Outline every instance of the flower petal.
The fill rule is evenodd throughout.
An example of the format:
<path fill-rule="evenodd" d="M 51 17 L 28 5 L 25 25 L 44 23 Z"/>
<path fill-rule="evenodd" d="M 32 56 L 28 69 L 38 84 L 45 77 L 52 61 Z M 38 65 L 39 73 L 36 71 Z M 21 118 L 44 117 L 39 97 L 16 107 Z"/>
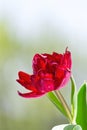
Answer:
<path fill-rule="evenodd" d="M 46 93 L 50 91 L 54 90 L 54 83 L 52 75 L 53 74 L 45 73 L 42 71 L 41 72 L 40 70 L 39 75 L 32 75 L 31 79 L 32 81 L 33 86 L 34 85 L 38 92 L 42 93 Z"/>
<path fill-rule="evenodd" d="M 53 52 L 52 57 L 53 55 L 53 59 L 55 59 L 55 61 L 59 64 L 61 64 L 61 61 L 63 57 L 63 54 L 59 54 L 55 52 Z"/>
<path fill-rule="evenodd" d="M 28 98 L 32 98 L 39 97 L 43 95 L 44 95 L 44 93 L 32 92 L 26 93 L 22 93 L 18 91 L 18 93 L 21 97 Z"/>
<path fill-rule="evenodd" d="M 19 70 L 18 76 L 19 74 L 19 79 L 15 80 L 22 85 L 24 87 L 29 90 L 36 91 L 37 91 L 35 87 L 32 85 L 31 77 L 32 76 L 24 72 L 20 71 Z"/>
<path fill-rule="evenodd" d="M 36 54 L 33 59 L 33 64 L 32 65 L 33 69 L 33 73 L 36 74 L 39 72 L 37 71 L 44 70 L 46 66 L 46 65 L 44 56 L 39 54 Z"/>
<path fill-rule="evenodd" d="M 66 50 L 66 51 L 64 55 L 64 59 L 62 60 L 64 65 L 66 65 L 68 69 L 71 69 L 72 65 L 71 55 L 70 50 L 69 52 L 66 47 Z"/>
<path fill-rule="evenodd" d="M 20 79 L 25 79 L 23 80 L 29 81 L 30 77 L 30 75 L 22 71 L 19 71 L 18 74 Z"/>
<path fill-rule="evenodd" d="M 67 69 L 62 66 L 61 66 L 56 70 L 55 77 L 56 78 L 55 82 L 56 80 L 55 85 L 57 88 L 55 89 L 58 89 L 62 87 L 67 84 L 68 81 L 71 75 L 71 72 L 67 70 Z"/>

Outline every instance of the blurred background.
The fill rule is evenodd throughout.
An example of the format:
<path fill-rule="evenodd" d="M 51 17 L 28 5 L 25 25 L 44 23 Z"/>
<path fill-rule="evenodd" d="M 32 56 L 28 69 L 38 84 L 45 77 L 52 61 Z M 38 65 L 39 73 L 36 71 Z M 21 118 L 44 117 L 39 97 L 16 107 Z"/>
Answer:
<path fill-rule="evenodd" d="M 53 126 L 60 124 L 67 123 L 67 119 L 56 109 L 46 96 L 40 98 L 34 99 L 25 99 L 18 96 L 17 90 L 21 90 L 21 86 L 15 81 L 18 77 L 17 72 L 21 70 L 31 74 L 32 72 L 32 58 L 35 53 L 51 53 L 55 51 L 62 54 L 67 46 L 72 53 L 73 65 L 72 71 L 78 88 L 79 90 L 79 87 L 87 77 L 87 1 L 85 0 L 45 0 L 39 1 L 41 0 L 0 0 L 0 130 L 20 130 L 18 129 L 25 130 L 51 130 Z M 61 90 L 67 101 L 70 105 L 70 82 L 66 87 Z"/>

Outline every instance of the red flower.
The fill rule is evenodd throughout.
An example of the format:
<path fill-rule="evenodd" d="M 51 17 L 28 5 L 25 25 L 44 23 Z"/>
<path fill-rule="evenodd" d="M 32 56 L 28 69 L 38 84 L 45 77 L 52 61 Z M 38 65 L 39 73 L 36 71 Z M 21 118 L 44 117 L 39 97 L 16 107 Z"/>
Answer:
<path fill-rule="evenodd" d="M 63 54 L 59 54 L 55 52 L 54 52 L 51 54 L 43 53 L 45 54 L 37 54 L 34 56 L 32 66 L 33 70 L 33 74 L 31 75 L 21 71 L 18 73 L 19 77 L 19 79 L 17 79 L 17 83 L 18 82 L 24 87 L 29 90 L 31 91 L 27 93 L 22 93 L 18 91 L 18 94 L 23 97 L 27 98 L 38 97 L 43 95 L 47 93 L 48 92 L 59 89 L 65 85 L 68 81 L 71 75 L 71 65 L 72 67 L 71 53 L 66 49 L 65 53 Z"/>

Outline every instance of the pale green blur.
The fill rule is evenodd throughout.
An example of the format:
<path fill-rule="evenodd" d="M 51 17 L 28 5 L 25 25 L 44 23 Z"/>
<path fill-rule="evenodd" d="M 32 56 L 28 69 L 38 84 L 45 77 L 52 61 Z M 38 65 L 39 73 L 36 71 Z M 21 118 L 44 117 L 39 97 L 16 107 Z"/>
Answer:
<path fill-rule="evenodd" d="M 79 54 L 76 48 L 73 48 L 73 46 L 66 42 L 63 37 L 59 37 L 55 34 L 51 32 L 51 35 L 49 35 L 49 31 L 45 33 L 44 31 L 39 38 L 28 38 L 24 41 L 23 42 L 20 38 L 19 40 L 15 34 L 16 33 L 10 33 L 9 28 L 6 24 L 2 22 L 0 25 L 0 130 L 51 130 L 53 126 L 64 123 L 65 123 L 69 122 L 65 118 L 53 105 L 46 96 L 40 97 L 42 98 L 32 99 L 25 99 L 18 96 L 17 91 L 18 90 L 23 91 L 21 90 L 25 91 L 16 81 L 18 75 L 17 75 L 20 70 L 24 71 L 28 73 L 32 73 L 32 59 L 34 54 L 37 53 L 51 53 L 54 51 L 61 53 L 63 53 L 64 52 L 66 47 L 68 46 L 72 53 L 73 61 L 73 73 L 76 80 L 76 82 L 79 87 L 85 78 L 86 81 L 87 74 L 86 76 L 87 70 L 86 65 L 87 67 L 86 57 Z M 66 87 L 61 90 L 70 105 L 70 82 L 67 87 Z"/>

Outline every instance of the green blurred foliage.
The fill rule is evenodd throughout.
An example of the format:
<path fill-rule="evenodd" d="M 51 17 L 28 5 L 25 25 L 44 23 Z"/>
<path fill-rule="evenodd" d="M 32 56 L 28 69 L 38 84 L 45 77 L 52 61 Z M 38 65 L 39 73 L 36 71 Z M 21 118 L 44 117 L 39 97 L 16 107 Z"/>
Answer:
<path fill-rule="evenodd" d="M 38 39 L 32 40 L 34 39 L 28 39 L 20 44 L 21 42 L 16 36 L 10 32 L 9 27 L 5 23 L 1 23 L 0 26 L 0 129 L 3 130 L 20 130 L 18 129 L 25 130 L 23 129 L 30 130 L 39 130 L 37 129 L 46 130 L 50 130 L 54 125 L 59 124 L 62 122 L 66 122 L 65 118 L 63 118 L 63 117 L 50 102 L 46 96 L 36 99 L 22 99 L 22 98 L 18 96 L 17 91 L 19 89 L 21 89 L 21 87 L 18 88 L 19 84 L 16 83 L 17 74 L 19 70 L 30 72 L 32 73 L 31 65 L 32 63 L 31 61 L 34 54 L 37 53 L 42 53 L 46 52 L 51 53 L 52 51 L 61 50 L 63 45 L 62 45 L 60 41 L 59 47 L 58 49 L 56 48 L 57 40 L 55 41 L 55 39 L 51 39 L 48 37 L 44 35 L 45 36 L 42 36 Z M 27 43 L 25 46 L 25 42 Z"/>
<path fill-rule="evenodd" d="M 18 45 L 16 39 L 10 36 L 9 31 L 6 25 L 2 23 L 0 25 L 0 66 L 4 65 L 2 64 L 6 62 L 4 61 L 6 61 L 10 58 L 12 58 L 12 54 L 14 57 L 15 52 L 18 47 Z"/>

